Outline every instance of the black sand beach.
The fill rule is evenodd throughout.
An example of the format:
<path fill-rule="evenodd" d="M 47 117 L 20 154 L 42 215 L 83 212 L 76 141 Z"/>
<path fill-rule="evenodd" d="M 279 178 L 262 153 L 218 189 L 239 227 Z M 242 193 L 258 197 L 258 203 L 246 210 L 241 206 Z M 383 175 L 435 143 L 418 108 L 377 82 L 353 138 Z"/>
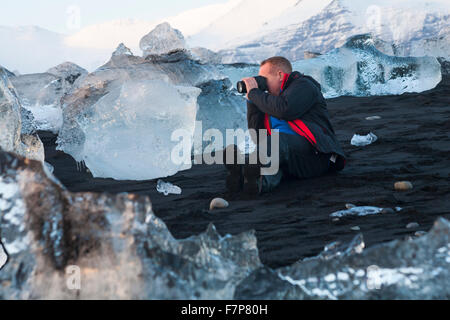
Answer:
<path fill-rule="evenodd" d="M 362 232 L 367 247 L 388 241 L 414 235 L 416 231 L 428 231 L 436 218 L 440 216 L 450 218 L 450 77 L 446 76 L 436 88 L 422 93 L 409 93 L 396 96 L 342 97 L 327 100 L 331 121 L 344 150 L 348 156 L 347 165 L 343 171 L 317 178 L 285 181 L 275 192 L 250 199 L 243 195 L 231 197 L 225 193 L 225 168 L 220 165 L 195 165 L 191 169 L 163 179 L 181 187 L 183 194 L 165 196 L 156 191 L 156 180 L 144 181 L 122 181 L 94 178 L 86 171 L 79 171 L 72 157 L 55 149 L 56 136 L 48 132 L 38 132 L 46 148 L 46 161 L 55 167 L 54 173 L 70 191 L 86 191 L 115 193 L 128 192 L 149 195 L 152 202 L 154 213 L 165 221 L 169 229 L 176 238 L 184 238 L 204 231 L 209 223 L 213 222 L 221 235 L 238 233 L 251 229 L 256 230 L 259 251 L 262 262 L 271 267 L 284 266 L 306 257 L 318 254 L 326 244 L 335 241 L 348 241 L 358 232 Z M 361 217 L 347 217 L 334 222 L 330 216 L 332 212 L 345 209 L 346 203 L 387 208 L 401 207 L 402 211 Z M 351 146 L 350 141 L 354 133 L 365 135 L 372 131 L 378 138 L 377 142 L 364 147 Z M 229 208 L 208 212 L 209 202 L 216 197 L 222 197 L 230 202 Z M 414 189 L 401 193 L 394 190 L 394 182 L 405 180 L 412 182 Z M 420 227 L 407 229 L 406 224 L 416 221 Z M 370 116 L 381 116 L 379 120 L 365 120 Z M 361 231 L 351 230 L 358 225 Z"/>

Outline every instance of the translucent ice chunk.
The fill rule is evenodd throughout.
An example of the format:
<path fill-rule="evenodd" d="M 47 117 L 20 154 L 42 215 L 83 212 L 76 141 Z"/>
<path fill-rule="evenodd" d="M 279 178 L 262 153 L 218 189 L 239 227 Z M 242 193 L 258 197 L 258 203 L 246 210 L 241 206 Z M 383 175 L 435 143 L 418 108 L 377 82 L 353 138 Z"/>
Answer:
<path fill-rule="evenodd" d="M 380 213 L 383 209 L 378 207 L 370 206 L 358 206 L 350 209 L 345 210 L 341 210 L 330 214 L 331 217 L 335 217 L 354 216 L 362 216 L 376 214 Z"/>
<path fill-rule="evenodd" d="M 90 115 L 78 120 L 85 137 L 82 153 L 82 158 L 94 177 L 109 177 L 120 180 L 144 180 L 169 176 L 191 167 L 191 151 L 197 108 L 197 98 L 201 90 L 194 87 L 173 86 L 161 80 L 131 80 L 125 82 L 119 89 L 109 92 L 95 103 L 90 111 Z M 172 136 L 176 132 L 182 134 L 182 140 L 172 140 Z"/>
<path fill-rule="evenodd" d="M 170 194 L 181 194 L 181 188 L 168 182 L 164 182 L 163 180 L 159 179 L 158 179 L 157 183 L 157 187 L 156 187 L 158 192 L 162 193 L 166 196 Z"/>
<path fill-rule="evenodd" d="M 364 96 L 373 95 L 400 94 L 407 92 L 419 92 L 434 88 L 442 79 L 440 64 L 436 58 L 428 56 L 420 57 L 398 57 L 386 55 L 375 48 L 373 38 L 367 34 L 350 37 L 344 46 L 332 50 L 327 53 L 312 59 L 302 60 L 293 63 L 293 68 L 316 79 L 322 86 L 322 90 L 326 98 L 348 95 Z"/>
<path fill-rule="evenodd" d="M 370 117 L 366 117 L 365 119 L 370 121 L 373 120 L 377 120 L 382 118 L 379 116 L 368 116 Z"/>
<path fill-rule="evenodd" d="M 351 140 L 351 144 L 355 146 L 365 146 L 370 144 L 376 141 L 377 140 L 377 136 L 371 132 L 370 133 L 364 136 L 363 136 L 356 134 L 355 133 Z"/>
<path fill-rule="evenodd" d="M 141 39 L 140 43 L 140 47 L 143 52 L 144 56 L 151 54 L 162 54 L 167 53 L 173 50 L 185 48 L 185 41 L 184 37 L 180 31 L 171 27 L 166 21 L 156 26 L 157 27 Z"/>

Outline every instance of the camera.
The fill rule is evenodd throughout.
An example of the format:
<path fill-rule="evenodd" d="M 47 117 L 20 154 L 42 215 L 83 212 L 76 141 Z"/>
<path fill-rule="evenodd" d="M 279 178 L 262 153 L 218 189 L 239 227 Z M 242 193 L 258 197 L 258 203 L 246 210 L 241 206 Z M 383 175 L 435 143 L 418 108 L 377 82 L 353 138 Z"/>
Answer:
<path fill-rule="evenodd" d="M 267 80 L 268 79 L 262 76 L 257 76 L 255 77 L 254 77 L 258 85 L 258 88 L 264 91 L 268 91 Z M 237 91 L 242 94 L 243 93 L 247 93 L 247 89 L 244 81 L 238 81 L 237 84 Z"/>

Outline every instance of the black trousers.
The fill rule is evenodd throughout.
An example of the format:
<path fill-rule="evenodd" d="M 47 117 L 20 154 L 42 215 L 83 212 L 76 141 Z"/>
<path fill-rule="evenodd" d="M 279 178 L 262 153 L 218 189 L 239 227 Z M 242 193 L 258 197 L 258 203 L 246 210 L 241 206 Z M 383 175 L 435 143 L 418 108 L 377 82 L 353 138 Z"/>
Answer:
<path fill-rule="evenodd" d="M 269 192 L 278 186 L 281 182 L 283 177 L 292 176 L 300 179 L 305 178 L 317 177 L 326 174 L 330 169 L 330 162 L 331 153 L 323 153 L 316 150 L 307 139 L 299 135 L 295 135 L 279 132 L 279 169 L 275 174 L 267 175 L 263 175 L 262 184 L 262 192 Z M 267 137 L 267 154 L 272 158 L 271 149 L 272 142 L 274 136 L 272 135 Z M 271 162 L 263 166 L 267 167 L 271 165 Z"/>

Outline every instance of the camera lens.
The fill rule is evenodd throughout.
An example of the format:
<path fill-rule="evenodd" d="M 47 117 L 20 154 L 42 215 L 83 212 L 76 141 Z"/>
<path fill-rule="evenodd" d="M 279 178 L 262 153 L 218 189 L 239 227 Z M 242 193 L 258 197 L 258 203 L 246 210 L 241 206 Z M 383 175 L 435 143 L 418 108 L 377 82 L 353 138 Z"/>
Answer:
<path fill-rule="evenodd" d="M 244 81 L 238 81 L 237 84 L 237 91 L 240 93 L 246 93 L 246 86 Z"/>

